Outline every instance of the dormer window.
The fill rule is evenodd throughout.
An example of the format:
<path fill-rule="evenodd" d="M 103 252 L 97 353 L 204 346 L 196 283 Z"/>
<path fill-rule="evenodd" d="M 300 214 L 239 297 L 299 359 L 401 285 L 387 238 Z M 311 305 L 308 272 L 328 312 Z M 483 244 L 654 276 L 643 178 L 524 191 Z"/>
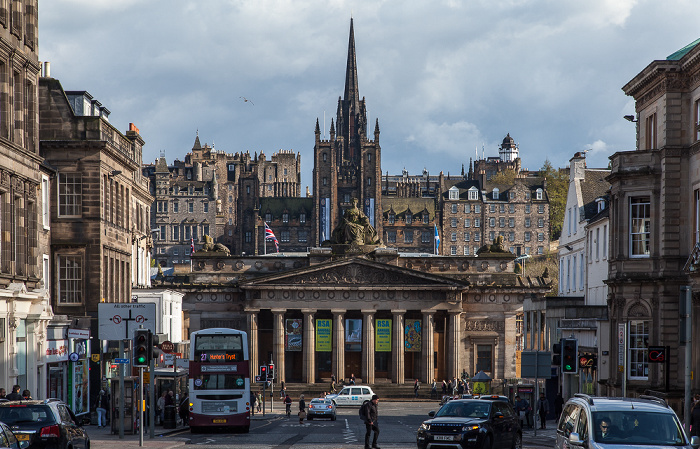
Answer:
<path fill-rule="evenodd" d="M 598 213 L 604 210 L 605 210 L 606 204 L 605 199 L 601 197 L 596 199 L 597 207 L 597 211 Z"/>
<path fill-rule="evenodd" d="M 475 187 L 471 187 L 468 191 L 468 199 L 471 200 L 478 200 L 478 189 Z"/>
<path fill-rule="evenodd" d="M 282 222 L 284 223 L 288 223 L 289 221 L 289 214 L 287 213 L 283 213 L 282 216 Z"/>
<path fill-rule="evenodd" d="M 422 218 L 422 220 L 424 224 L 428 224 L 429 222 L 429 214 L 427 213 L 423 213 Z"/>
<path fill-rule="evenodd" d="M 406 219 L 405 220 L 406 224 L 411 224 L 412 222 L 412 215 L 411 213 L 407 213 L 406 215 Z"/>
<path fill-rule="evenodd" d="M 449 199 L 452 200 L 458 200 L 459 198 L 459 191 L 457 187 L 453 187 L 448 190 Z"/>
<path fill-rule="evenodd" d="M 536 199 L 538 200 L 542 200 L 543 198 L 543 189 L 539 188 L 536 191 Z"/>
<path fill-rule="evenodd" d="M 388 220 L 389 224 L 394 224 L 395 222 L 395 214 L 393 213 L 389 213 L 388 216 Z"/>
<path fill-rule="evenodd" d="M 494 200 L 498 200 L 500 196 L 500 192 L 498 188 L 494 188 L 492 191 L 492 199 Z"/>

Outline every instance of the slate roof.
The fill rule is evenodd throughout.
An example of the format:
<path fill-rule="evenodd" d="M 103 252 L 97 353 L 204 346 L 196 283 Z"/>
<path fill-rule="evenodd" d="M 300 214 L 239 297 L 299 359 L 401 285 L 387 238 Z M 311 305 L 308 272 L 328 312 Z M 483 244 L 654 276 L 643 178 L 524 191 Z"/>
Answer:
<path fill-rule="evenodd" d="M 432 198 L 405 198 L 383 197 L 382 200 L 382 206 L 385 218 L 392 208 L 396 216 L 400 218 L 410 209 L 412 214 L 416 214 L 420 213 L 425 209 L 427 209 L 431 220 L 435 218 L 435 200 Z"/>
<path fill-rule="evenodd" d="M 585 178 L 581 182 L 581 191 L 583 203 L 583 214 L 582 219 L 590 219 L 598 213 L 596 199 L 601 197 L 605 197 L 610 187 L 610 183 L 604 179 L 610 174 L 610 170 L 600 169 L 585 169 Z"/>
<path fill-rule="evenodd" d="M 298 219 L 300 213 L 305 213 L 308 221 L 312 218 L 313 204 L 313 198 L 309 197 L 284 197 L 280 198 L 266 197 L 260 199 L 260 216 L 264 219 L 265 214 L 269 212 L 275 218 L 279 219 L 285 211 L 290 214 L 290 219 Z"/>

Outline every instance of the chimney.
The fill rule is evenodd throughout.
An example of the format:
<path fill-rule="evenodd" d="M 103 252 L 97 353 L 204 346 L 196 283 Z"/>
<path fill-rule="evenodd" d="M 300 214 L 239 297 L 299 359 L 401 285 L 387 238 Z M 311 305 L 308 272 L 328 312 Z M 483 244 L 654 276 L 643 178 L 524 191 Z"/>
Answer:
<path fill-rule="evenodd" d="M 129 123 L 129 131 L 132 131 L 138 134 L 140 134 L 140 132 L 138 128 L 132 123 Z"/>
<path fill-rule="evenodd" d="M 46 61 L 43 64 L 43 77 L 50 77 L 50 62 Z"/>

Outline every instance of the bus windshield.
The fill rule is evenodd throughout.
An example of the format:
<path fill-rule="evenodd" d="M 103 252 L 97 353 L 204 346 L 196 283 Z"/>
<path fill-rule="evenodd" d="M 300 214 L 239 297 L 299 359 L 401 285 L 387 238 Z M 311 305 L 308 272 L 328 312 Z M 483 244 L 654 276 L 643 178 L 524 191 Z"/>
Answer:
<path fill-rule="evenodd" d="M 217 363 L 224 362 L 233 362 L 242 361 L 244 356 L 243 347 L 243 339 L 241 334 L 204 334 L 195 336 L 194 349 L 194 357 L 192 361 Z"/>
<path fill-rule="evenodd" d="M 197 376 L 192 376 L 195 390 L 230 390 L 245 389 L 245 377 L 239 374 L 219 373 L 204 373 Z"/>

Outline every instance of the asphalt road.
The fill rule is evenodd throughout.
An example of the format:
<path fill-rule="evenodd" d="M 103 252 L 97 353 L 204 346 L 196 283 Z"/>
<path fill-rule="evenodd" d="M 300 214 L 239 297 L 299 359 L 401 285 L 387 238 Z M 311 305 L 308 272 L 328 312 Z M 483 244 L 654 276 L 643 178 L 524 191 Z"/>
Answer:
<path fill-rule="evenodd" d="M 190 438 L 189 444 L 206 446 L 212 448 L 247 447 L 263 449 L 311 448 L 320 449 L 351 448 L 363 448 L 365 428 L 358 415 L 357 407 L 338 408 L 337 421 L 317 419 L 300 425 L 296 416 L 288 418 L 277 410 L 269 414 L 263 419 L 258 415 L 252 422 L 249 434 L 233 434 L 220 431 L 206 434 L 192 434 L 187 430 L 172 433 L 167 437 Z M 415 434 L 422 421 L 428 418 L 428 411 L 438 409 L 438 403 L 420 402 L 393 402 L 379 401 L 379 417 L 380 433 L 378 444 L 381 448 L 416 448 Z M 539 431 L 536 439 L 532 430 L 526 429 L 524 433 L 523 443 L 525 448 L 553 447 L 553 430 Z"/>

